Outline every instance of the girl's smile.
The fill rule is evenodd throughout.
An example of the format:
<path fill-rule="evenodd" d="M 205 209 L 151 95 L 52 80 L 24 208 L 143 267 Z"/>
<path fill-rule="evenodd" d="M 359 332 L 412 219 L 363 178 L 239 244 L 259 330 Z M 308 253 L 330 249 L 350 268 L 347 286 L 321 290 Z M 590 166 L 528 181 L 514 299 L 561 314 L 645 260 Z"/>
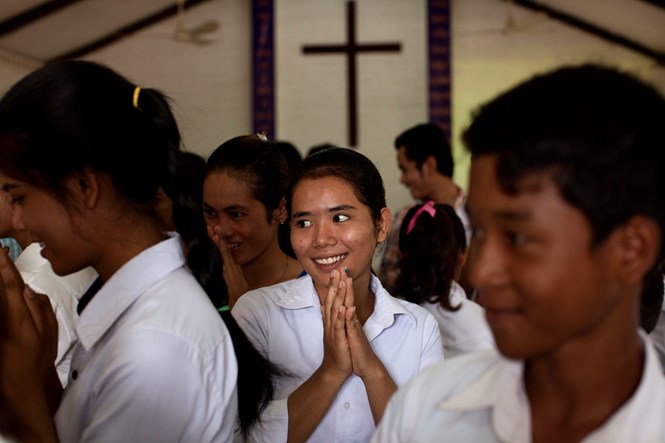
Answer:
<path fill-rule="evenodd" d="M 350 275 L 354 276 L 354 287 L 367 288 L 369 284 L 372 257 L 377 243 L 385 238 L 387 227 L 389 220 L 381 221 L 380 226 L 374 219 L 369 208 L 358 199 L 351 185 L 342 179 L 335 177 L 325 177 L 313 179 L 305 179 L 298 183 L 293 191 L 291 210 L 291 241 L 297 257 L 306 272 L 312 277 L 319 295 L 326 293 L 329 283 L 330 272 L 336 269 L 341 271 L 347 267 Z"/>

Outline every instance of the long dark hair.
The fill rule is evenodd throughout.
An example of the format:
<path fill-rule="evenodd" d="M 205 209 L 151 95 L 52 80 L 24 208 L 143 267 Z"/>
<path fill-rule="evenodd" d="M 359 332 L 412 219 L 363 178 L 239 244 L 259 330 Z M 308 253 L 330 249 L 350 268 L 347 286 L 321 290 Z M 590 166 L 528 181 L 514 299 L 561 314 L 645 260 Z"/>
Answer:
<path fill-rule="evenodd" d="M 466 248 L 466 241 L 463 224 L 451 206 L 431 203 L 419 204 L 411 208 L 405 216 L 400 227 L 399 246 L 401 254 L 400 263 L 401 272 L 396 282 L 396 295 L 418 304 L 427 302 L 440 304 L 446 311 L 455 311 L 460 308 L 451 304 L 450 291 L 457 272 L 460 266 L 460 257 Z"/>
<path fill-rule="evenodd" d="M 217 308 L 228 304 L 227 290 L 221 275 L 221 258 L 218 250 L 209 239 L 199 202 L 188 189 L 188 169 L 183 166 L 180 134 L 166 97 L 158 91 L 146 88 L 141 89 L 107 67 L 87 61 L 65 61 L 49 64 L 32 73 L 16 84 L 0 101 L 0 168 L 6 174 L 46 190 L 66 201 L 67 193 L 62 183 L 69 175 L 87 168 L 107 173 L 125 204 L 156 217 L 155 204 L 159 189 L 163 189 L 172 202 L 174 223 L 186 246 L 188 267 Z M 238 384 L 239 419 L 241 431 L 245 433 L 258 421 L 261 413 L 273 396 L 272 374 L 276 371 L 253 347 L 227 310 L 221 316 L 231 334 L 239 369 Z"/>

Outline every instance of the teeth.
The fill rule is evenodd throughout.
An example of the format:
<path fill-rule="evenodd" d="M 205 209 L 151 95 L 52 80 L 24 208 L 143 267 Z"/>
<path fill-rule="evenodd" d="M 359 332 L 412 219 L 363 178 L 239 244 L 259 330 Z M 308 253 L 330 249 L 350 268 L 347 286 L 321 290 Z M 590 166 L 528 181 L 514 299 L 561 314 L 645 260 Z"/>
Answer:
<path fill-rule="evenodd" d="M 330 265 L 335 263 L 341 260 L 345 257 L 345 253 L 344 255 L 340 255 L 332 257 L 317 259 L 313 260 L 318 264 L 325 265 Z"/>
<path fill-rule="evenodd" d="M 233 249 L 239 247 L 240 243 L 227 243 L 228 247 L 231 249 Z"/>

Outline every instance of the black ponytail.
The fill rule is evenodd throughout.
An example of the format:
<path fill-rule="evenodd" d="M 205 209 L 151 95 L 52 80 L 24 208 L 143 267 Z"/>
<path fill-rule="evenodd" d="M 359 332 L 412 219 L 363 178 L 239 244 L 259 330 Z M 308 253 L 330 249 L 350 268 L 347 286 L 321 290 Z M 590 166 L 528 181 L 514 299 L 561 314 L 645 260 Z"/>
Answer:
<path fill-rule="evenodd" d="M 243 435 L 247 436 L 251 428 L 260 421 L 260 415 L 272 399 L 274 394 L 273 378 L 279 375 L 280 371 L 257 351 L 240 328 L 228 309 L 221 309 L 228 305 L 228 292 L 222 276 L 222 259 L 219 250 L 209 238 L 203 214 L 201 193 L 203 188 L 204 173 L 193 177 L 184 157 L 186 154 L 178 149 L 171 149 L 168 153 L 167 173 L 162 182 L 162 188 L 173 204 L 173 219 L 175 227 L 185 244 L 188 265 L 191 271 L 218 310 L 231 336 L 238 365 L 238 395 L 239 427 Z"/>
<path fill-rule="evenodd" d="M 221 258 L 218 250 L 208 237 L 201 207 L 203 174 L 199 174 L 200 183 L 189 176 L 180 147 L 181 140 L 177 125 L 167 100 L 159 91 L 138 87 L 111 69 L 90 61 L 61 61 L 48 64 L 25 77 L 7 92 L 0 102 L 0 163 L 4 173 L 42 188 L 63 199 L 68 198 L 68 190 L 63 184 L 69 175 L 87 168 L 107 173 L 125 204 L 139 212 L 151 214 L 160 222 L 157 208 L 161 189 L 171 199 L 173 222 L 185 244 L 188 266 L 217 308 L 228 305 L 228 296 L 221 272 Z M 231 335 L 239 367 L 238 392 L 240 430 L 246 435 L 272 398 L 274 390 L 271 377 L 278 372 L 255 350 L 229 313 L 225 312 L 222 317 Z"/>

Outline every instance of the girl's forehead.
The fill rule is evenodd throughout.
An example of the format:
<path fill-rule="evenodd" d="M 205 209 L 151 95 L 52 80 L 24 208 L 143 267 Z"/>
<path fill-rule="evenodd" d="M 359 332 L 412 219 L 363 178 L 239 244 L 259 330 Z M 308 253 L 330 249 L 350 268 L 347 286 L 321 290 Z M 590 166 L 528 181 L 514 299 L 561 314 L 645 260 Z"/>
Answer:
<path fill-rule="evenodd" d="M 349 193 L 354 193 L 354 189 L 350 183 L 342 178 L 334 176 L 326 176 L 324 177 L 317 177 L 305 178 L 297 183 L 293 191 L 294 196 L 299 193 L 313 193 L 315 195 L 324 191 L 330 193 L 334 193 L 342 195 Z"/>
<path fill-rule="evenodd" d="M 328 176 L 320 178 L 306 178 L 297 183 L 293 190 L 292 197 L 292 201 L 294 205 L 312 205 L 332 207 L 342 205 L 352 205 L 356 207 L 366 206 L 360 202 L 351 184 L 345 180 L 334 176 Z"/>

